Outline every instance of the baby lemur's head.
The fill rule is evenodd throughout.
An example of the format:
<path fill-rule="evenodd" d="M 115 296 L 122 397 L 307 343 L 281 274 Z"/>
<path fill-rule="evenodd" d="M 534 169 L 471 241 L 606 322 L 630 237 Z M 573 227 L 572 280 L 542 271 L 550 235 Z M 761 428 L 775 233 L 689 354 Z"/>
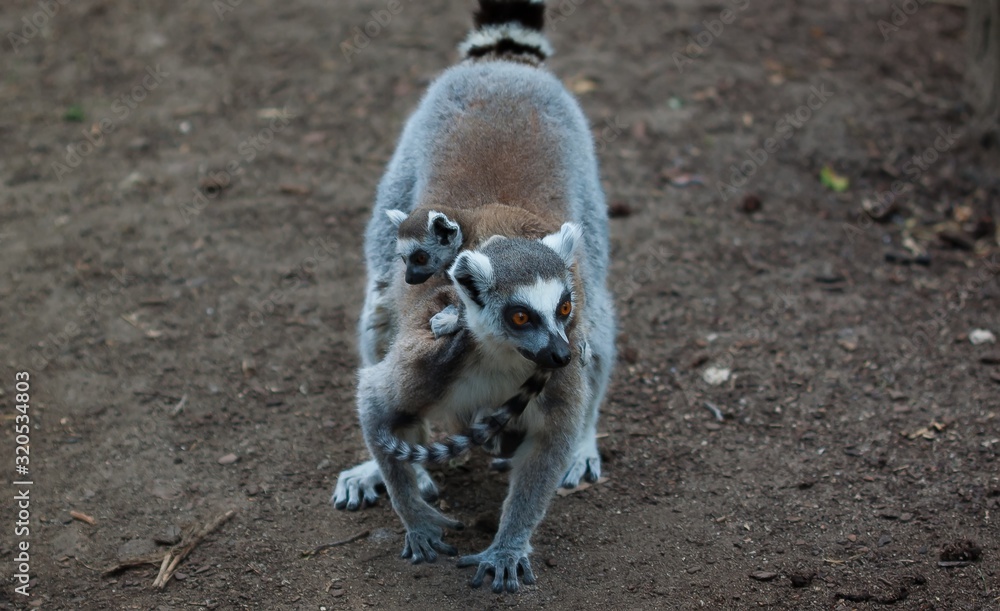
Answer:
<path fill-rule="evenodd" d="M 446 269 L 450 265 L 461 248 L 463 237 L 460 226 L 443 213 L 432 210 L 418 209 L 409 215 L 399 210 L 388 210 L 387 215 L 397 228 L 397 253 L 406 263 L 405 281 L 409 284 L 421 284 L 436 273 Z"/>
<path fill-rule="evenodd" d="M 572 354 L 567 335 L 567 329 L 574 315 L 575 298 L 570 270 L 581 234 L 578 225 L 566 222 L 559 231 L 540 240 L 494 236 L 476 249 L 461 252 L 450 269 L 449 274 L 465 307 L 465 324 L 479 341 L 509 348 L 544 368 L 556 368 L 568 365 Z"/>

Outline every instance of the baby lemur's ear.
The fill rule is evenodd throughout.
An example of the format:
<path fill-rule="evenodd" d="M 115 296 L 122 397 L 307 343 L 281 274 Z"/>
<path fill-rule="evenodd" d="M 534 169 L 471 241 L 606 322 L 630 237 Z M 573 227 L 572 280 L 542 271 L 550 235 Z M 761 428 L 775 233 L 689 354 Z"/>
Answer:
<path fill-rule="evenodd" d="M 391 210 L 387 210 L 386 214 L 394 226 L 398 228 L 401 223 L 406 219 L 408 215 L 400 210 L 396 209 Z"/>
<path fill-rule="evenodd" d="M 445 246 L 460 239 L 460 226 L 444 214 L 436 211 L 430 211 L 428 218 L 428 227 L 435 235 L 440 245 Z"/>
<path fill-rule="evenodd" d="M 485 307 L 482 297 L 483 293 L 492 287 L 494 279 L 492 265 L 488 257 L 480 252 L 476 251 L 463 251 L 456 259 L 449 271 L 449 275 L 458 290 L 479 307 Z"/>
<path fill-rule="evenodd" d="M 541 242 L 556 252 L 563 260 L 568 269 L 574 262 L 574 257 L 576 249 L 582 235 L 580 227 L 574 223 L 564 223 L 559 232 L 542 238 Z"/>

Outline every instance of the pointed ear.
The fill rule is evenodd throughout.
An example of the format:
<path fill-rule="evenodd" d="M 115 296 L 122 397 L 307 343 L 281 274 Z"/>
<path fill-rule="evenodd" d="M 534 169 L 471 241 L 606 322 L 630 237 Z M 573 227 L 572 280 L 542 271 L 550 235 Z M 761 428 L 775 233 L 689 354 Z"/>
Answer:
<path fill-rule="evenodd" d="M 490 259 L 479 251 L 463 251 L 456 259 L 449 271 L 450 276 L 457 289 L 466 296 L 474 303 L 480 307 L 485 306 L 481 295 L 492 286 L 493 282 L 493 271 Z"/>
<path fill-rule="evenodd" d="M 482 249 L 491 243 L 507 239 L 505 236 L 500 235 L 496 234 L 491 236 L 480 244 L 477 248 Z"/>
<path fill-rule="evenodd" d="M 398 228 L 401 223 L 406 219 L 408 215 L 400 210 L 396 209 L 391 210 L 387 210 L 386 214 L 394 226 Z"/>
<path fill-rule="evenodd" d="M 460 229 L 459 225 L 444 214 L 436 211 L 430 211 L 428 218 L 428 228 L 436 237 L 440 245 L 448 245 L 456 240 L 460 242 Z"/>
<path fill-rule="evenodd" d="M 576 249 L 582 235 L 580 228 L 574 223 L 564 223 L 559 232 L 542 238 L 541 242 L 556 252 L 563 259 L 568 269 L 574 262 L 574 258 Z"/>

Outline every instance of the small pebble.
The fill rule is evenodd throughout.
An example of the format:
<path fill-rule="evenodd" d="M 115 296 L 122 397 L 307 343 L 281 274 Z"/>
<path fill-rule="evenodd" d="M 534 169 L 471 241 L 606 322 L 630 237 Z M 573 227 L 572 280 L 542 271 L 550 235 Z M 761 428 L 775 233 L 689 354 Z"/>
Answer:
<path fill-rule="evenodd" d="M 632 209 L 630 205 L 625 202 L 618 200 L 611 202 L 608 209 L 608 216 L 611 218 L 622 218 L 630 216 L 632 213 Z"/>
<path fill-rule="evenodd" d="M 757 195 L 749 194 L 742 199 L 739 207 L 740 211 L 749 214 L 759 211 L 762 207 L 762 201 Z"/>
<path fill-rule="evenodd" d="M 704 370 L 702 377 L 705 382 L 711 385 L 719 385 L 729 380 L 731 373 L 731 369 L 711 366 Z"/>
<path fill-rule="evenodd" d="M 813 580 L 816 574 L 793 574 L 790 576 L 790 580 L 793 587 L 800 588 L 808 586 Z"/>
<path fill-rule="evenodd" d="M 158 535 L 153 539 L 156 543 L 164 545 L 175 545 L 181 541 L 181 529 L 175 525 L 169 525 Z"/>
<path fill-rule="evenodd" d="M 227 465 L 232 464 L 238 461 L 239 457 L 234 453 L 230 453 L 225 455 L 218 458 L 217 462 L 221 465 Z"/>
<path fill-rule="evenodd" d="M 978 345 L 986 343 L 996 343 L 996 337 L 991 331 L 983 329 L 975 329 L 970 332 L 968 337 L 970 342 L 974 345 Z"/>

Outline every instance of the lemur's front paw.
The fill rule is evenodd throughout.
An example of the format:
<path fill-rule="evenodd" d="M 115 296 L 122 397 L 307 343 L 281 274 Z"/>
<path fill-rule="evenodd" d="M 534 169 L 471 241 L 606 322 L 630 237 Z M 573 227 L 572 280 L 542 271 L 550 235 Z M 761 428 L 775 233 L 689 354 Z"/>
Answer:
<path fill-rule="evenodd" d="M 435 562 L 438 556 L 438 552 L 453 556 L 457 554 L 457 550 L 454 546 L 444 543 L 442 539 L 444 526 L 458 531 L 465 527 L 462 523 L 448 518 L 435 510 L 431 510 L 431 515 L 427 517 L 427 522 L 408 530 L 405 537 L 405 545 L 400 557 L 410 559 L 413 564 L 418 564 L 422 562 Z"/>
<path fill-rule="evenodd" d="M 379 496 L 385 489 L 382 475 L 375 461 L 370 460 L 340 473 L 331 501 L 337 509 L 355 511 L 363 507 L 375 505 Z"/>
<path fill-rule="evenodd" d="M 460 314 L 458 308 L 453 305 L 449 305 L 440 312 L 434 315 L 430 320 L 431 329 L 436 339 L 443 336 L 452 334 L 458 331 L 460 327 Z"/>
<path fill-rule="evenodd" d="M 580 483 L 581 479 L 591 483 L 597 482 L 601 475 L 601 458 L 597 447 L 596 438 L 591 438 L 580 444 L 569 467 L 560 484 L 564 488 L 576 488 Z"/>
<path fill-rule="evenodd" d="M 462 557 L 458 560 L 457 567 L 478 566 L 477 572 L 469 584 L 473 587 L 481 587 L 487 573 L 493 574 L 492 589 L 495 593 L 510 592 L 516 592 L 520 586 L 518 578 L 518 568 L 522 573 L 524 583 L 530 585 L 535 583 L 536 579 L 531 567 L 527 552 L 523 550 L 497 549 L 492 546 L 481 553 Z"/>

